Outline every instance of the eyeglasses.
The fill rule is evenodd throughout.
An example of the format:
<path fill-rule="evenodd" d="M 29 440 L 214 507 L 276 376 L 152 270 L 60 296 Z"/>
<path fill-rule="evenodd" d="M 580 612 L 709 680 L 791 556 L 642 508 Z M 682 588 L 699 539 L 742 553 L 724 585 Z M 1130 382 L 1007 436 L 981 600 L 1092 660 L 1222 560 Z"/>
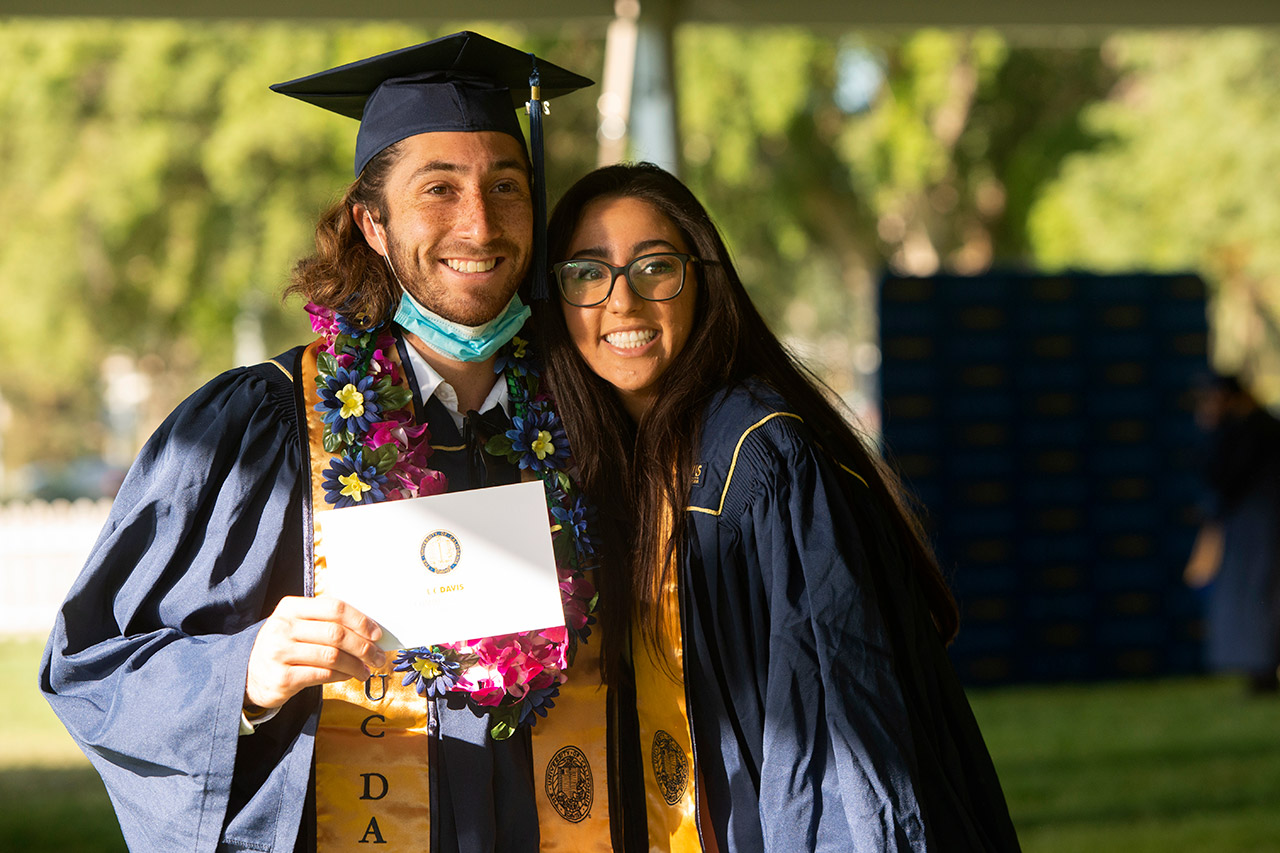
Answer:
<path fill-rule="evenodd" d="M 587 259 L 572 259 L 554 264 L 552 269 L 565 302 L 578 307 L 593 307 L 606 302 L 609 298 L 618 275 L 624 276 L 631 290 L 642 299 L 657 302 L 673 299 L 682 292 L 687 264 L 700 261 L 697 257 L 684 253 L 653 253 L 637 257 L 624 266 L 614 266 L 603 261 Z"/>

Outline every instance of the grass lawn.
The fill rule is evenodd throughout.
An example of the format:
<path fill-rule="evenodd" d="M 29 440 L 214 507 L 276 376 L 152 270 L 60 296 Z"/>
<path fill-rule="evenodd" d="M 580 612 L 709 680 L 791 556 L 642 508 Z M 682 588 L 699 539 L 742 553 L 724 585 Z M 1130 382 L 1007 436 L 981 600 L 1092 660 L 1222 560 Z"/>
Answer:
<path fill-rule="evenodd" d="M 1280 698 L 1248 700 L 1235 680 L 1199 678 L 1082 686 L 1026 687 L 973 691 L 971 698 L 1003 783 L 1024 849 L 1030 853 L 1179 851 L 1183 853 L 1280 853 Z M 101 783 L 39 695 L 35 682 L 41 643 L 0 641 L 0 679 L 14 687 L 0 697 L 0 853 L 119 853 L 125 849 Z"/>
<path fill-rule="evenodd" d="M 0 695 L 0 798 L 0 853 L 124 853 L 126 848 L 102 783 L 74 742 L 66 733 L 38 690 L 37 676 L 43 641 L 0 641 L 0 682 L 11 686 Z"/>

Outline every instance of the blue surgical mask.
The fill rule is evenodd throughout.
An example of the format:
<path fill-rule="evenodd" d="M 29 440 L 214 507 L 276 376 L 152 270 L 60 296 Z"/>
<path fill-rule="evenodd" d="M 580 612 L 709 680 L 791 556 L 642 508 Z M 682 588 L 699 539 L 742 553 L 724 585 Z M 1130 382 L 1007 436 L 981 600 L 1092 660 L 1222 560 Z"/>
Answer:
<path fill-rule="evenodd" d="M 483 362 L 492 356 L 517 333 L 531 314 L 531 309 L 524 305 L 518 295 L 514 295 L 502 312 L 491 320 L 479 326 L 468 326 L 451 321 L 429 310 L 410 295 L 400 281 L 381 233 L 371 215 L 366 213 L 383 250 L 385 262 L 402 290 L 402 296 L 394 319 L 403 329 L 415 335 L 432 350 L 450 359 L 466 362 Z"/>
<path fill-rule="evenodd" d="M 531 309 L 523 304 L 518 295 L 514 296 L 498 316 L 480 326 L 466 326 L 446 319 L 424 307 L 406 291 L 402 291 L 402 297 L 394 319 L 401 327 L 417 336 L 430 349 L 450 359 L 466 362 L 482 362 L 491 357 L 518 332 L 531 313 Z"/>

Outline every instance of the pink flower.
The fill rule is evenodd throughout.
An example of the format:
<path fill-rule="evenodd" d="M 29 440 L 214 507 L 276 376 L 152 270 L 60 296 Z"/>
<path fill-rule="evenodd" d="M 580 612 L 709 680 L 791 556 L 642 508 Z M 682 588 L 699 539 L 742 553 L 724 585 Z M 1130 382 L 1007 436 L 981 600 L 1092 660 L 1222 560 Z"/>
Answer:
<path fill-rule="evenodd" d="M 376 377 L 389 376 L 394 384 L 399 384 L 398 374 L 395 363 L 386 355 L 387 348 L 375 349 L 372 355 L 369 368 L 369 374 Z"/>
<path fill-rule="evenodd" d="M 487 685 L 478 687 L 470 692 L 472 697 L 480 706 L 498 706 L 506 696 L 506 690 L 502 687 L 497 685 L 489 684 Z"/>
<path fill-rule="evenodd" d="M 334 312 L 330 309 L 309 301 L 304 308 L 310 316 L 312 331 L 327 338 L 334 338 L 338 333 L 338 326 Z"/>
<path fill-rule="evenodd" d="M 594 594 L 594 589 L 590 583 L 581 577 L 572 577 L 560 582 L 561 593 L 566 622 L 576 630 L 581 630 L 588 622 L 590 601 Z"/>
<path fill-rule="evenodd" d="M 402 431 L 401 424 L 396 421 L 381 421 L 372 424 L 366 436 L 366 446 L 371 449 L 375 449 L 385 444 L 394 442 L 399 447 L 403 446 L 401 442 Z M 400 430 L 400 436 L 395 435 Z"/>
<path fill-rule="evenodd" d="M 419 496 L 430 496 L 444 493 L 447 489 L 447 479 L 442 472 L 434 470 L 430 470 L 420 480 L 417 487 L 417 492 Z"/>
<path fill-rule="evenodd" d="M 563 625 L 557 626 L 545 629 L 538 634 L 553 643 L 563 644 L 567 642 L 568 638 L 567 628 Z"/>

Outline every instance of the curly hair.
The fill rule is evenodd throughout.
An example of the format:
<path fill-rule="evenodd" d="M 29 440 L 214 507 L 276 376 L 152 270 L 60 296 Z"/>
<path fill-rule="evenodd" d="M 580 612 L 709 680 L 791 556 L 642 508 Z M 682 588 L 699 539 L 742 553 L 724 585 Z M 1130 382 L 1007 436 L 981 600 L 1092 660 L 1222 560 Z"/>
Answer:
<path fill-rule="evenodd" d="M 392 312 L 400 299 L 398 286 L 392 278 L 385 260 L 368 245 L 352 214 L 352 206 L 359 203 L 374 212 L 379 220 L 386 222 L 385 188 L 388 176 L 400 153 L 401 145 L 397 143 L 385 149 L 369 161 L 359 176 L 346 190 L 341 199 L 324 211 L 316 226 L 316 252 L 298 261 L 292 272 L 291 282 L 284 291 L 284 297 L 298 295 L 306 300 L 342 313 L 351 319 L 362 318 L 358 325 L 371 326 Z"/>

